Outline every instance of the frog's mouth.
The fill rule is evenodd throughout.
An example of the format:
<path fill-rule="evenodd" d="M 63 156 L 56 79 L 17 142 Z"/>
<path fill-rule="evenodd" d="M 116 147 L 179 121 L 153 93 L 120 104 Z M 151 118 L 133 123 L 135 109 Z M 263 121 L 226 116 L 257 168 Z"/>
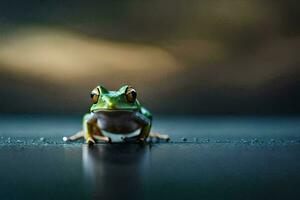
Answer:
<path fill-rule="evenodd" d="M 93 110 L 92 113 L 99 113 L 110 112 L 119 113 L 117 112 L 122 113 L 130 113 L 139 111 L 137 109 L 133 110 L 135 109 L 95 109 L 97 110 Z"/>

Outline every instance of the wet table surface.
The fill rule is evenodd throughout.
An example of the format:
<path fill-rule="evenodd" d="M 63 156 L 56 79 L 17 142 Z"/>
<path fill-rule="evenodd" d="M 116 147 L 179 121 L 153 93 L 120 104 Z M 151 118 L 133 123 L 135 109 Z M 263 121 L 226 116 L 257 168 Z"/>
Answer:
<path fill-rule="evenodd" d="M 127 144 L 99 144 L 90 149 L 80 141 L 73 143 L 63 143 L 62 136 L 74 133 L 80 129 L 81 117 L 35 116 L 0 116 L 0 199 L 127 199 L 295 199 L 299 199 L 300 195 L 299 187 L 300 183 L 300 118 L 295 117 L 159 117 L 154 121 L 154 130 L 159 132 L 168 133 L 172 139 L 169 143 L 154 141 L 149 145 Z"/>

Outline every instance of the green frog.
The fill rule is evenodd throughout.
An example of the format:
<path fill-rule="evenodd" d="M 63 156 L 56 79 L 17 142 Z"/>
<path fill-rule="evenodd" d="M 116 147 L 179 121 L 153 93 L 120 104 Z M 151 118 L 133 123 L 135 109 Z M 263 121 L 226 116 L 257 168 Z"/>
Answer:
<path fill-rule="evenodd" d="M 169 136 L 167 135 L 155 133 L 150 133 L 152 122 L 152 115 L 146 108 L 141 105 L 137 99 L 137 92 L 132 86 L 126 85 L 115 91 L 109 91 L 102 86 L 98 86 L 91 91 L 91 99 L 93 104 L 90 109 L 90 113 L 85 114 L 83 118 L 83 129 L 74 135 L 67 137 L 63 137 L 63 141 L 74 141 L 83 137 L 88 145 L 92 145 L 99 141 L 103 141 L 109 143 L 113 142 L 112 138 L 117 141 L 117 140 L 127 142 L 145 142 L 148 137 L 160 139 L 168 141 L 170 140 Z"/>

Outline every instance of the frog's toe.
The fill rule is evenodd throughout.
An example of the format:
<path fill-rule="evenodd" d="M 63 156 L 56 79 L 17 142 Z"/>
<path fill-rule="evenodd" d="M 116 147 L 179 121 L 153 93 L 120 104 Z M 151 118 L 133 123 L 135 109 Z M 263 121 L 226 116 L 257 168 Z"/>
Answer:
<path fill-rule="evenodd" d="M 112 141 L 110 137 L 107 137 L 107 143 L 112 144 Z"/>
<path fill-rule="evenodd" d="M 165 140 L 167 142 L 169 142 L 171 139 L 168 135 Z"/>
<path fill-rule="evenodd" d="M 89 146 L 93 146 L 95 144 L 95 140 L 92 138 L 88 138 L 86 141 L 86 142 L 88 145 Z"/>
<path fill-rule="evenodd" d="M 137 139 L 138 144 L 139 143 L 144 143 L 146 141 L 145 138 L 141 138 L 143 137 Z"/>
<path fill-rule="evenodd" d="M 94 135 L 93 138 L 99 141 L 110 143 L 111 142 L 111 138 L 110 138 L 106 136 L 104 136 Z"/>

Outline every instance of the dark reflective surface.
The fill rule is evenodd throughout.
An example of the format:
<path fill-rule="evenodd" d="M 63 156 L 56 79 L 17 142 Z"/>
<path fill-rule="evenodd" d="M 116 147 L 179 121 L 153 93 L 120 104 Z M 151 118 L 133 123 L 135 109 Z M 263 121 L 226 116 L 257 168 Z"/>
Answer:
<path fill-rule="evenodd" d="M 77 148 L 47 147 L 29 147 L 25 148 L 16 146 L 6 147 L 1 147 L 0 152 L 0 199 L 65 199 L 80 199 L 88 197 L 82 178 L 81 153 L 81 149 Z"/>
<path fill-rule="evenodd" d="M 300 183 L 300 124 L 299 118 L 192 118 L 188 119 L 178 118 L 165 119 L 156 121 L 155 128 L 172 135 L 173 143 L 155 143 L 151 146 L 143 146 L 132 144 L 99 144 L 90 149 L 80 141 L 72 144 L 63 144 L 61 136 L 74 132 L 80 127 L 80 119 L 52 118 L 43 118 L 7 118 L 0 120 L 0 199 L 168 199 L 299 199 L 300 195 L 299 187 Z M 188 141 L 181 140 L 184 136 Z"/>
<path fill-rule="evenodd" d="M 143 176 L 146 172 L 147 160 L 149 163 L 149 145 L 144 146 L 131 144 L 114 144 L 112 145 L 98 145 L 91 148 L 87 146 L 82 147 L 82 157 L 84 176 L 85 182 L 89 189 L 91 197 L 94 199 L 141 199 L 143 196 Z"/>

